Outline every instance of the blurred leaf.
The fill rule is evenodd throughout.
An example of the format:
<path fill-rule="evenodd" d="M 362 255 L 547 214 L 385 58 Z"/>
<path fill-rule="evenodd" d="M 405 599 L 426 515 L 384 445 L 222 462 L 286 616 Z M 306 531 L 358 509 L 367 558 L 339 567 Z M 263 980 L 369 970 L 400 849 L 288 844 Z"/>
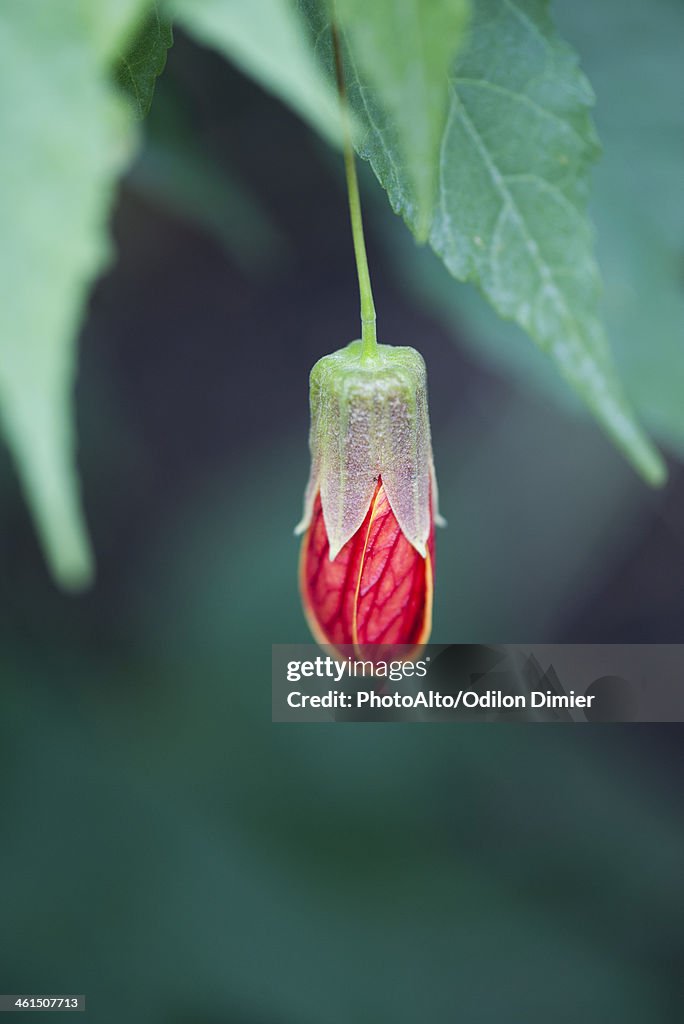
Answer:
<path fill-rule="evenodd" d="M 453 67 L 450 108 L 441 149 L 439 194 L 430 242 L 454 277 L 476 283 L 501 317 L 515 320 L 555 362 L 562 376 L 574 387 L 609 434 L 647 480 L 658 485 L 666 477 L 663 462 L 638 425 L 622 393 L 598 313 L 600 278 L 592 251 L 592 232 L 585 210 L 589 169 L 599 150 L 589 110 L 594 98 L 588 82 L 578 69 L 575 54 L 556 36 L 543 0 L 481 0 L 475 6 L 468 38 Z M 346 61 L 351 103 L 366 131 L 358 146 L 359 154 L 370 161 L 394 208 L 416 232 L 415 208 L 411 198 L 411 186 L 394 127 L 366 78 L 358 79 L 353 61 Z M 319 0 L 308 0 L 305 5 L 316 40 L 324 39 L 325 13 Z"/>
<path fill-rule="evenodd" d="M 289 105 L 331 141 L 338 140 L 340 128 L 338 100 L 333 90 L 322 74 L 309 48 L 306 27 L 291 0 L 169 0 L 170 9 L 182 24 L 201 42 L 217 49 L 260 83 Z"/>
<path fill-rule="evenodd" d="M 158 3 L 154 1 L 151 11 L 130 45 L 125 55 L 118 60 L 115 69 L 115 79 L 129 99 L 136 119 L 142 120 L 149 111 L 152 102 L 157 77 L 162 73 L 166 63 L 167 51 L 173 44 L 173 37 L 171 23 L 161 15 Z"/>
<path fill-rule="evenodd" d="M 431 226 L 438 183 L 440 145 L 446 121 L 449 101 L 448 73 L 462 41 L 470 13 L 470 0 L 371 0 L 337 0 L 335 9 L 349 41 L 353 60 L 361 67 L 364 76 L 374 87 L 392 122 L 405 163 L 405 170 L 412 197 L 410 219 L 420 240 L 426 240 Z"/>
<path fill-rule="evenodd" d="M 91 554 L 80 507 L 74 455 L 73 388 L 75 368 L 75 340 L 89 287 L 110 256 L 105 228 L 116 179 L 130 152 L 132 141 L 125 112 L 108 79 L 111 56 L 123 44 L 143 5 L 142 0 L 103 0 L 94 5 L 77 1 L 47 5 L 40 0 L 11 0 L 3 6 L 0 56 L 5 83 L 0 100 L 0 130 L 7 155 L 0 200 L 0 222 L 3 226 L 0 307 L 0 409 L 5 436 L 14 457 L 53 573 L 64 586 L 85 585 L 92 573 Z"/>

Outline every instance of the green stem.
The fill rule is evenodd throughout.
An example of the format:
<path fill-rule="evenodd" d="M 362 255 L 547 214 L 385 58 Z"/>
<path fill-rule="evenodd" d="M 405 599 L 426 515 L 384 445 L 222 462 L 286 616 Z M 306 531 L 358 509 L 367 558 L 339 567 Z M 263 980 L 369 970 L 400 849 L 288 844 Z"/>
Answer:
<path fill-rule="evenodd" d="M 377 352 L 376 316 L 369 271 L 363 228 L 359 190 L 352 140 L 340 41 L 337 27 L 333 21 L 332 32 L 338 90 L 342 109 L 344 158 L 353 241 L 360 293 L 362 335 L 362 353 L 364 358 L 374 358 Z"/>

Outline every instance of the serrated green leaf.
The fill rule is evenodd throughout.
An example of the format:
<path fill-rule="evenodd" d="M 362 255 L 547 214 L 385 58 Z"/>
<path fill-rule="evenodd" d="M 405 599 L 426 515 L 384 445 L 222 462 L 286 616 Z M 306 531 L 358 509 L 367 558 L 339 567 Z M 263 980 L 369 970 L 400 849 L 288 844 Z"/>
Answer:
<path fill-rule="evenodd" d="M 652 484 L 663 481 L 663 463 L 639 427 L 622 394 L 612 364 L 598 309 L 600 279 L 593 253 L 593 236 L 585 211 L 588 169 L 597 152 L 596 136 L 588 114 L 593 96 L 571 50 L 556 37 L 544 5 L 536 0 L 483 0 L 477 7 L 470 46 L 458 57 L 452 81 L 451 111 L 442 147 L 440 194 L 431 243 L 456 278 L 475 281 L 502 317 L 517 321 L 544 350 L 550 353 L 562 375 L 579 393 L 616 442 Z"/>
<path fill-rule="evenodd" d="M 589 0 L 579 0 L 556 11 L 566 33 L 577 46 L 600 99 L 595 113 L 603 145 L 602 157 L 592 175 L 591 211 L 598 227 L 597 242 L 604 283 L 602 307 L 621 377 L 639 415 L 664 443 L 684 452 L 684 303 L 680 255 L 684 224 L 681 141 L 684 123 L 678 91 L 681 59 L 679 41 L 684 33 L 684 9 L 665 0 L 656 0 L 647 8 L 638 0 L 608 0 L 598 8 Z M 500 323 L 479 295 L 457 286 L 429 258 L 393 231 L 388 231 L 388 253 L 396 260 L 408 285 L 447 320 L 460 326 L 459 336 L 481 357 L 565 405 L 575 405 L 574 396 L 555 375 L 552 363 L 529 345 L 517 325 Z M 658 54 L 658 74 L 649 73 L 654 53 Z M 619 17 L 622 28 L 618 41 L 614 37 L 615 19 Z"/>
<path fill-rule="evenodd" d="M 663 461 L 639 426 L 621 390 L 599 314 L 600 277 L 593 253 L 593 234 L 586 212 L 589 170 L 599 151 L 590 111 L 594 96 L 573 52 L 557 36 L 549 19 L 547 0 L 478 0 L 464 47 L 457 56 L 451 79 L 450 109 L 440 151 L 438 199 L 430 242 L 454 277 L 475 283 L 502 318 L 515 320 L 554 361 L 562 376 L 578 393 L 621 450 L 650 484 L 662 484 L 666 474 Z M 351 103 L 365 130 L 356 148 L 370 162 L 393 207 L 417 233 L 411 186 L 396 127 L 369 83 L 362 78 L 352 54 L 346 65 Z M 315 38 L 323 39 L 325 14 L 320 0 L 303 0 Z"/>
<path fill-rule="evenodd" d="M 0 59 L 6 83 L 0 96 L 0 131 L 7 156 L 0 193 L 1 252 L 0 265 L 0 410 L 3 433 L 14 457 L 52 572 L 63 585 L 75 587 L 85 584 L 92 575 L 92 558 L 80 507 L 75 461 L 72 394 L 75 371 L 75 339 L 90 283 L 109 258 L 106 224 L 116 178 L 130 152 L 132 140 L 124 110 L 109 81 L 111 55 L 123 44 L 143 5 L 142 0 L 72 0 L 57 5 L 35 0 L 13 0 L 4 4 L 0 29 Z"/>
<path fill-rule="evenodd" d="M 438 156 L 449 104 L 448 72 L 462 43 L 470 12 L 470 0 L 371 0 L 336 0 L 335 11 L 348 37 L 354 59 L 361 68 L 364 78 L 373 85 L 385 110 L 394 123 L 411 190 L 411 219 L 420 240 L 426 240 L 431 226 L 438 183 Z"/>
<path fill-rule="evenodd" d="M 169 0 L 168 6 L 176 19 L 201 42 L 218 50 L 286 103 L 331 141 L 339 141 L 341 131 L 338 100 L 330 84 L 320 70 L 309 45 L 306 25 L 291 0 Z"/>
<path fill-rule="evenodd" d="M 596 113 L 605 153 L 593 176 L 591 205 L 598 229 L 598 252 L 605 279 L 604 310 L 619 367 L 635 404 L 647 424 L 666 443 L 684 453 L 684 280 L 682 274 L 682 240 L 684 236 L 684 151 L 684 111 L 681 100 L 681 41 L 684 36 L 684 5 L 664 0 L 604 0 L 599 6 L 587 0 L 560 5 L 557 13 L 562 28 L 578 47 L 599 96 Z"/>
<path fill-rule="evenodd" d="M 131 42 L 125 54 L 118 59 L 114 71 L 115 79 L 130 102 L 135 118 L 139 120 L 143 119 L 149 111 L 154 93 L 156 80 L 165 68 L 168 49 L 173 45 L 173 35 L 170 21 L 161 15 L 158 2 L 154 2 L 147 17 Z"/>

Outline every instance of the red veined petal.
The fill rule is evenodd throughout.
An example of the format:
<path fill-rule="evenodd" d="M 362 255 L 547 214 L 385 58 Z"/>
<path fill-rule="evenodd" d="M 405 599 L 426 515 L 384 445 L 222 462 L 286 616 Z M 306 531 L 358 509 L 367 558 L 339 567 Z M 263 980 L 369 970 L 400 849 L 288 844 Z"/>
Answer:
<path fill-rule="evenodd" d="M 426 642 L 431 626 L 433 542 L 428 557 L 423 558 L 404 536 L 393 513 L 383 487 L 379 486 L 371 504 L 370 519 L 357 587 L 353 641 L 357 647 L 369 644 L 420 646 Z"/>
<path fill-rule="evenodd" d="M 305 612 L 312 632 L 319 643 L 335 646 L 353 645 L 357 657 L 363 657 L 365 644 L 382 644 L 397 648 L 397 657 L 415 656 L 416 652 L 428 639 L 431 627 L 434 555 L 434 527 L 430 532 L 427 557 L 423 558 L 404 536 L 393 513 L 381 482 L 379 481 L 364 523 L 331 563 L 320 497 L 316 496 L 311 523 L 303 540 L 300 567 L 300 583 Z"/>

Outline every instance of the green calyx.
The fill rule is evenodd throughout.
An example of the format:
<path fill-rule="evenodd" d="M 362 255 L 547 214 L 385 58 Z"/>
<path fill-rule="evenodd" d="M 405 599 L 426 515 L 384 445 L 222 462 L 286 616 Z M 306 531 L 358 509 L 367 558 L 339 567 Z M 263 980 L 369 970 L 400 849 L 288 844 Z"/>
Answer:
<path fill-rule="evenodd" d="M 321 358 L 314 366 L 310 375 L 311 439 L 312 466 L 304 503 L 304 515 L 295 532 L 302 533 L 309 525 L 316 495 L 320 491 L 323 512 L 332 560 L 363 523 L 380 475 L 391 507 L 406 538 L 425 558 L 436 494 L 428 412 L 426 369 L 421 355 L 414 348 L 377 345 L 370 353 L 362 341 L 354 341 L 343 349 Z"/>

